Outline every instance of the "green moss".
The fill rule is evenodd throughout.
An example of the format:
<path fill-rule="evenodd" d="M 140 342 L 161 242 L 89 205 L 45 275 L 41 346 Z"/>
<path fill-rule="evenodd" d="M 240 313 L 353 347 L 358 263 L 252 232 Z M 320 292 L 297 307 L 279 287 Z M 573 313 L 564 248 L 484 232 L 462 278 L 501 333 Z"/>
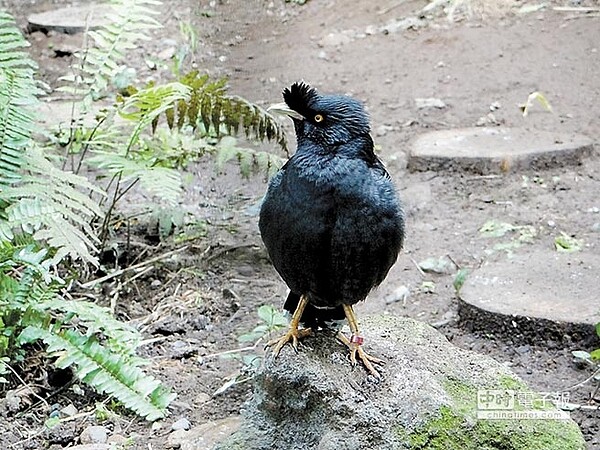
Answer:
<path fill-rule="evenodd" d="M 443 386 L 447 394 L 450 396 L 454 403 L 454 409 L 458 412 L 465 414 L 470 414 L 474 415 L 476 413 L 477 397 L 477 392 L 478 388 L 461 380 L 454 378 L 448 378 L 443 382 Z"/>
<path fill-rule="evenodd" d="M 472 421 L 467 417 L 458 414 L 449 407 L 442 405 L 437 416 L 433 418 L 417 430 L 409 434 L 407 440 L 412 450 L 561 450 L 585 450 L 585 444 L 578 428 L 574 423 L 557 420 L 478 420 Z"/>
<path fill-rule="evenodd" d="M 238 431 L 234 433 L 230 436 L 219 442 L 214 446 L 213 450 L 247 450 L 250 448 L 244 438 L 243 434 Z"/>
<path fill-rule="evenodd" d="M 499 383 L 502 388 L 517 391 L 530 391 L 529 387 L 525 383 L 518 379 L 507 375 L 504 375 L 499 378 Z"/>
<path fill-rule="evenodd" d="M 397 435 L 414 450 L 576 450 L 582 450 L 586 447 L 580 431 L 574 422 L 559 420 L 477 420 L 477 387 L 454 378 L 448 378 L 443 385 L 453 404 L 449 406 L 442 406 L 437 414 L 411 433 L 397 431 Z M 522 381 L 509 376 L 505 376 L 499 379 L 498 388 L 526 392 L 531 391 Z"/>
<path fill-rule="evenodd" d="M 469 436 L 464 432 L 464 418 L 456 414 L 448 406 L 441 406 L 438 417 L 432 419 L 420 430 L 409 435 L 410 448 L 416 450 L 422 449 L 435 450 L 457 450 L 467 448 Z"/>

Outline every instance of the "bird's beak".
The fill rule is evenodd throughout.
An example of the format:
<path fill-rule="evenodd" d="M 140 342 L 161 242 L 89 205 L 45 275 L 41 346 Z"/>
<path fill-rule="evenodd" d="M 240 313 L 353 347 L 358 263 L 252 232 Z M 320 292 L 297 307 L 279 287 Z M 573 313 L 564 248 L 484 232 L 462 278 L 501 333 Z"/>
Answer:
<path fill-rule="evenodd" d="M 297 112 L 293 110 L 284 102 L 280 103 L 274 104 L 267 108 L 268 113 L 280 114 L 285 115 L 293 119 L 304 120 L 303 116 Z"/>

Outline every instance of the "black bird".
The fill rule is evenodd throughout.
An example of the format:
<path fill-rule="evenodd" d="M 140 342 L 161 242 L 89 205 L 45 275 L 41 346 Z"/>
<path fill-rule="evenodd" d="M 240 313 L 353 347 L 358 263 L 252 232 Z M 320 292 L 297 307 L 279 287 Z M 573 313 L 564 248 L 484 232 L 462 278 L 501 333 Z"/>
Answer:
<path fill-rule="evenodd" d="M 404 221 L 402 209 L 390 177 L 379 158 L 375 155 L 368 117 L 361 103 L 347 96 L 319 94 L 315 89 L 301 82 L 283 90 L 284 102 L 269 109 L 285 113 L 293 119 L 297 140 L 297 150 L 271 181 L 260 211 L 259 228 L 272 263 L 291 290 L 283 308 L 293 313 L 289 330 L 283 337 L 269 343 L 276 355 L 288 341 L 297 349 L 297 340 L 331 321 L 347 318 L 352 334 L 350 340 L 340 332 L 337 337 L 349 347 L 351 360 L 355 365 L 357 355 L 372 374 L 380 377 L 371 362 L 383 362 L 369 355 L 361 348 L 362 340 L 352 305 L 366 298 L 369 292 L 383 281 L 402 247 L 404 235 Z M 307 328 L 298 330 L 300 322 Z"/>

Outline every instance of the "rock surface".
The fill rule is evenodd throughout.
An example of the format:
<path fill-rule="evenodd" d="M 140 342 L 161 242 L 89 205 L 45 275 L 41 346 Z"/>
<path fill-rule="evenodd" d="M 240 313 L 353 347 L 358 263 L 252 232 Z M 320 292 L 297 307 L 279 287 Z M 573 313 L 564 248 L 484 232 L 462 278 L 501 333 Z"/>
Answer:
<path fill-rule="evenodd" d="M 75 6 L 51 10 L 47 12 L 32 14 L 28 17 L 28 28 L 30 32 L 39 31 L 48 31 L 52 30 L 62 33 L 72 34 L 82 32 L 87 28 L 94 29 L 110 23 L 110 19 L 105 16 L 113 11 L 111 5 L 105 4 L 92 3 L 88 5 Z"/>
<path fill-rule="evenodd" d="M 100 112 L 101 106 L 97 104 L 92 105 L 89 111 L 82 115 L 82 104 L 70 101 L 45 101 L 38 104 L 37 111 L 37 122 L 47 128 L 54 127 L 66 128 L 70 126 L 73 119 L 82 118 L 84 126 L 93 127 L 96 123 L 96 115 Z"/>
<path fill-rule="evenodd" d="M 473 319 L 472 329 L 477 331 L 506 329 L 511 334 L 519 332 L 526 335 L 529 330 L 533 338 L 539 338 L 540 319 L 543 323 L 544 335 L 558 341 L 566 333 L 571 336 L 577 335 L 577 339 L 595 338 L 595 325 L 600 322 L 600 298 L 593 286 L 600 286 L 600 256 L 586 252 L 560 253 L 550 249 L 527 254 L 515 254 L 509 259 L 491 262 L 478 269 L 468 276 L 460 292 L 460 313 L 463 320 Z"/>
<path fill-rule="evenodd" d="M 396 449 L 495 450 L 559 450 L 584 449 L 585 445 L 580 431 L 575 423 L 569 420 L 477 420 L 477 389 L 499 389 L 505 392 L 528 391 L 527 387 L 508 369 L 490 358 L 460 349 L 452 345 L 439 333 L 427 325 L 410 319 L 376 316 L 361 321 L 367 351 L 388 361 L 381 370 L 384 379 L 378 382 L 367 375 L 362 367 L 352 368 L 347 358 L 347 351 L 333 336 L 323 332 L 306 339 L 297 356 L 289 346 L 284 348 L 277 360 L 267 359 L 255 380 L 254 395 L 245 406 L 241 429 L 215 447 L 220 450 L 249 449 L 291 450 L 298 449 L 341 450 L 376 449 L 381 450 Z"/>
<path fill-rule="evenodd" d="M 452 170 L 469 171 L 481 174 L 495 173 L 528 169 L 536 169 L 577 164 L 581 163 L 582 158 L 593 153 L 593 141 L 585 136 L 569 135 L 562 133 L 512 128 L 488 128 L 484 127 L 436 131 L 425 134 L 416 139 L 411 148 L 408 160 L 408 169 L 412 171 L 441 170 Z"/>
<path fill-rule="evenodd" d="M 189 430 L 178 429 L 171 433 L 168 440 L 168 446 L 171 448 L 177 448 L 180 450 L 211 450 L 217 442 L 222 440 L 231 434 L 239 428 L 240 420 L 239 416 L 232 416 L 224 419 L 208 422 Z"/>
<path fill-rule="evenodd" d="M 101 426 L 93 425 L 95 426 L 89 426 L 84 429 L 80 436 L 80 440 L 81 444 L 103 444 L 107 442 L 108 436 L 108 432 L 105 427 Z"/>

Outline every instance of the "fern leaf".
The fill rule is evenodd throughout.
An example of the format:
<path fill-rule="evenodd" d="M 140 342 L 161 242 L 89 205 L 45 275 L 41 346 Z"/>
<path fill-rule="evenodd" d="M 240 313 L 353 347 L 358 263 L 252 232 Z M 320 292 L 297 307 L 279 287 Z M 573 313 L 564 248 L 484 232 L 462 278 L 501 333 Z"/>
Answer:
<path fill-rule="evenodd" d="M 0 220 L 0 234 L 12 239 L 13 227 L 19 227 L 26 233 L 35 234 L 36 238 L 44 240 L 57 250 L 53 260 L 55 264 L 63 257 L 68 255 L 75 259 L 80 258 L 90 263 L 98 264 L 94 254 L 97 250 L 94 244 L 97 240 L 89 224 L 94 217 L 102 217 L 103 213 L 95 202 L 79 190 L 84 190 L 104 194 L 101 190 L 82 177 L 58 169 L 36 147 L 30 147 L 24 157 L 26 171 L 20 182 L 9 187 L 0 192 L 0 199 L 9 203 L 5 210 L 6 220 Z"/>
<path fill-rule="evenodd" d="M 57 250 L 52 262 L 56 265 L 66 256 L 70 256 L 75 259 L 80 258 L 97 266 L 97 260 L 90 250 L 97 252 L 97 249 L 86 234 L 59 215 L 43 216 L 42 218 L 45 226 L 37 231 L 34 235 L 35 239 L 46 242 Z"/>
<path fill-rule="evenodd" d="M 155 117 L 159 116 L 172 108 L 175 104 L 189 100 L 190 94 L 190 89 L 183 84 L 175 82 L 163 85 L 150 87 L 139 91 L 124 101 L 119 110 L 119 115 L 124 119 L 136 122 L 139 129 L 144 129 L 151 124 Z"/>
<path fill-rule="evenodd" d="M 3 271 L 9 269 L 25 268 L 19 281 L 20 289 L 33 289 L 36 283 L 24 280 L 26 277 L 33 278 L 31 277 L 42 279 L 49 286 L 56 281 L 62 282 L 62 280 L 50 272 L 50 262 L 47 257 L 48 249 L 38 249 L 31 241 L 31 239 L 25 239 L 17 244 L 5 241 L 0 244 L 0 269 Z M 33 295 L 29 295 L 29 301 L 36 303 L 43 299 Z M 20 295 L 27 297 L 24 290 Z"/>
<path fill-rule="evenodd" d="M 254 159 L 252 153 L 247 151 L 238 151 L 237 154 L 239 164 L 240 172 L 244 177 L 248 178 L 251 174 L 254 163 Z"/>
<path fill-rule="evenodd" d="M 196 70 L 180 77 L 179 81 L 190 89 L 187 99 L 179 102 L 176 108 L 169 109 L 168 114 L 165 114 L 169 128 L 175 125 L 180 129 L 186 124 L 196 129 L 200 123 L 206 133 L 212 131 L 219 136 L 223 127 L 229 134 L 237 134 L 241 126 L 246 136 L 261 140 L 276 141 L 287 153 L 287 142 L 285 134 L 276 119 L 260 107 L 238 96 L 230 96 L 226 94 L 226 79 L 211 81 L 207 75 L 200 75 Z"/>
<path fill-rule="evenodd" d="M 30 136 L 34 126 L 34 117 L 31 107 L 36 104 L 39 91 L 33 76 L 36 65 L 26 53 L 19 50 L 25 48 L 29 45 L 22 35 L 13 18 L 7 13 L 0 11 L 0 185 L 8 185 L 20 179 L 20 170 L 24 163 L 23 151 L 30 140 Z"/>
<path fill-rule="evenodd" d="M 215 163 L 218 171 L 222 170 L 225 164 L 229 161 L 237 156 L 238 150 L 236 144 L 237 142 L 235 138 L 228 136 L 224 136 L 220 141 L 218 145 Z"/>
<path fill-rule="evenodd" d="M 55 365 L 60 368 L 73 367 L 76 375 L 84 382 L 95 388 L 98 392 L 112 395 L 133 411 L 151 421 L 164 417 L 166 413 L 166 406 L 176 397 L 162 386 L 158 380 L 146 374 L 126 356 L 112 352 L 100 344 L 94 336 L 86 336 L 73 329 L 59 329 L 55 326 L 44 328 L 34 325 L 30 325 L 19 335 L 19 342 L 26 343 L 42 339 L 48 345 L 47 352 L 57 357 Z"/>
<path fill-rule="evenodd" d="M 58 90 L 75 92 L 88 99 L 96 99 L 104 96 L 109 85 L 119 67 L 126 58 L 128 51 L 137 47 L 137 41 L 150 39 L 146 32 L 161 27 L 160 23 L 153 17 L 159 13 L 151 7 L 161 5 L 161 2 L 152 0 L 112 0 L 113 11 L 106 15 L 110 23 L 97 30 L 88 31 L 89 36 L 95 45 L 75 55 L 79 60 L 78 75 L 73 79 L 63 78 L 64 81 L 74 81 L 75 85 L 63 86 Z"/>
<path fill-rule="evenodd" d="M 125 323 L 115 319 L 108 308 L 100 306 L 90 302 L 82 301 L 66 300 L 59 297 L 55 297 L 40 304 L 38 308 L 40 311 L 74 315 L 80 323 L 84 327 L 95 332 L 100 332 L 107 336 L 111 342 L 111 348 L 116 350 L 120 353 L 126 355 L 133 356 L 135 350 L 138 346 L 141 340 L 141 336 L 137 330 Z"/>
<path fill-rule="evenodd" d="M 265 173 L 269 178 L 274 175 L 283 164 L 283 159 L 267 152 L 259 152 L 246 148 L 237 147 L 237 140 L 230 136 L 225 136 L 220 141 L 217 147 L 216 158 L 216 164 L 217 170 L 221 170 L 226 163 L 235 158 L 238 162 L 242 176 L 249 177 L 251 173 L 261 172 Z"/>
<path fill-rule="evenodd" d="M 127 156 L 104 152 L 96 152 L 95 156 L 91 157 L 88 161 L 90 164 L 114 174 L 121 174 L 123 181 L 128 181 L 139 180 L 140 184 L 144 188 L 152 195 L 172 205 L 176 204 L 181 197 L 183 190 L 183 182 L 181 178 L 181 174 L 178 170 L 166 167 L 154 166 L 152 161 L 138 160 L 134 160 Z"/>

